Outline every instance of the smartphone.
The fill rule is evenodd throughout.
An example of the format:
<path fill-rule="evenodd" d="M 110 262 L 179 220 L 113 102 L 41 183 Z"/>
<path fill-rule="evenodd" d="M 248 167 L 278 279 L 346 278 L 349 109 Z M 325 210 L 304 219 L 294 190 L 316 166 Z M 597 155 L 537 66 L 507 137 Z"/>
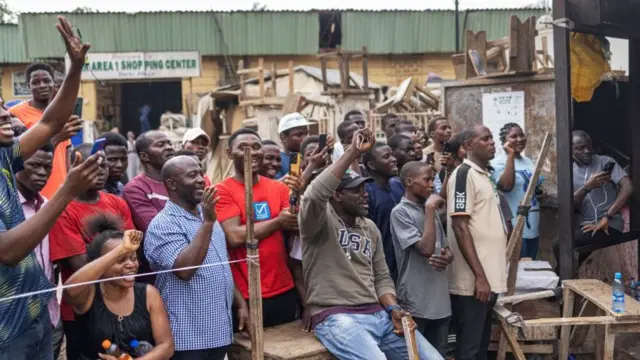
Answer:
<path fill-rule="evenodd" d="M 295 176 L 300 176 L 300 172 L 302 160 L 302 157 L 300 153 L 294 153 L 291 153 L 291 160 L 289 168 L 289 174 Z"/>
<path fill-rule="evenodd" d="M 603 169 L 603 172 L 605 172 L 609 174 L 611 174 L 615 165 L 615 162 L 611 161 L 607 163 L 606 163 Z"/>
<path fill-rule="evenodd" d="M 106 140 L 107 139 L 102 138 L 97 140 L 96 140 L 93 145 L 91 151 L 91 155 L 103 150 L 105 146 Z"/>
<path fill-rule="evenodd" d="M 83 99 L 82 97 L 78 97 L 76 100 L 75 106 L 73 111 L 73 115 L 75 115 L 79 117 L 80 118 L 82 118 Z"/>
<path fill-rule="evenodd" d="M 321 134 L 319 135 L 318 150 L 319 148 L 318 152 L 320 152 L 326 147 L 327 141 L 327 134 Z"/>
<path fill-rule="evenodd" d="M 445 142 L 444 145 L 443 150 L 443 154 L 452 154 L 454 153 L 456 149 L 452 148 L 454 147 L 454 145 L 448 142 Z"/>

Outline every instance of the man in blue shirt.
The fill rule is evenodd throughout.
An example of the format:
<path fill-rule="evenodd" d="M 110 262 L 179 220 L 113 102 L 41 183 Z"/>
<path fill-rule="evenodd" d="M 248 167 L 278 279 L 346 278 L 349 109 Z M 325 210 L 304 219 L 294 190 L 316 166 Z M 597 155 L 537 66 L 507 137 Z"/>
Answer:
<path fill-rule="evenodd" d="M 169 197 L 164 209 L 152 220 L 145 235 L 144 250 L 151 267 L 155 271 L 178 269 L 203 265 L 210 266 L 160 274 L 156 281 L 156 286 L 160 292 L 168 311 L 175 344 L 174 360 L 223 360 L 233 338 L 232 302 L 238 306 L 239 329 L 243 330 L 247 326 L 248 308 L 241 294 L 235 290 L 228 257 L 225 235 L 217 220 L 215 211 L 216 191 L 214 187 L 205 188 L 202 168 L 194 158 L 187 156 L 177 156 L 167 161 L 162 169 L 162 175 Z"/>
<path fill-rule="evenodd" d="M 71 62 L 70 70 L 58 95 L 46 110 L 39 122 L 18 138 L 14 139 L 10 114 L 0 106 L 0 285 L 0 323 L 0 359 L 51 359 L 53 355 L 51 333 L 52 329 L 47 308 L 47 302 L 52 293 L 9 300 L 3 300 L 25 293 L 51 288 L 51 284 L 44 274 L 33 251 L 41 242 L 67 204 L 76 196 L 95 184 L 102 155 L 98 154 L 92 156 L 69 172 L 66 181 L 53 197 L 33 216 L 25 220 L 19 199 L 12 163 L 31 156 L 56 134 L 61 131 L 71 115 L 79 88 L 81 72 L 89 45 L 85 45 L 73 34 L 71 24 L 61 16 L 58 29 L 62 36 Z"/>
<path fill-rule="evenodd" d="M 404 189 L 397 177 L 399 171 L 396 158 L 393 156 L 391 148 L 383 142 L 376 142 L 372 148 L 363 155 L 363 159 L 364 165 L 370 177 L 375 181 L 364 184 L 368 195 L 368 218 L 374 222 L 380 231 L 382 239 L 386 262 L 392 279 L 395 283 L 398 273 L 390 221 L 392 209 L 401 201 L 404 194 Z"/>
<path fill-rule="evenodd" d="M 282 117 L 279 122 L 278 130 L 284 151 L 281 152 L 281 169 L 276 175 L 276 180 L 288 173 L 291 161 L 291 153 L 299 153 L 301 148 L 301 144 L 308 134 L 308 126 L 312 124 L 306 120 L 300 113 L 291 113 Z"/>

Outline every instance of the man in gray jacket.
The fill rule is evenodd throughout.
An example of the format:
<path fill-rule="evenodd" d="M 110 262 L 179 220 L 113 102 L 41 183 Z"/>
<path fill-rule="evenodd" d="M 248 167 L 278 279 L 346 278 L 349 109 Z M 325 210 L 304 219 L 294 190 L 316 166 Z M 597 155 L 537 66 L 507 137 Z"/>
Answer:
<path fill-rule="evenodd" d="M 397 304 L 394 286 L 385 261 L 380 232 L 372 221 L 367 218 L 367 195 L 363 184 L 372 180 L 353 172 L 345 174 L 350 165 L 371 148 L 375 140 L 369 129 L 362 129 L 357 131 L 351 144 L 337 162 L 321 173 L 308 187 L 302 200 L 299 220 L 302 245 L 302 259 L 307 298 L 312 318 L 312 325 L 318 338 L 335 357 L 344 360 L 375 360 L 382 359 L 399 360 L 408 358 L 406 343 L 402 335 L 402 317 L 409 314 Z M 420 359 L 443 359 L 421 334 L 416 333 L 416 337 Z"/>

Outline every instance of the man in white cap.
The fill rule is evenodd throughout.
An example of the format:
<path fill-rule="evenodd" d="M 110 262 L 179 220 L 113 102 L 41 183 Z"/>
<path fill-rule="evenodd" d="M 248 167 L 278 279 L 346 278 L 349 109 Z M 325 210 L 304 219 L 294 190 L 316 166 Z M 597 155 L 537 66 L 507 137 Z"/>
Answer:
<path fill-rule="evenodd" d="M 299 113 L 295 112 L 286 115 L 281 118 L 279 122 L 278 131 L 283 146 L 283 150 L 281 153 L 282 162 L 280 171 L 276 174 L 276 179 L 278 179 L 285 175 L 289 170 L 292 152 L 300 152 L 302 142 L 308 134 L 308 126 L 312 124 Z"/>
<path fill-rule="evenodd" d="M 196 155 L 202 167 L 206 169 L 206 165 L 204 162 L 207 156 L 211 142 L 210 138 L 204 130 L 200 128 L 191 128 L 185 132 L 182 142 L 183 149 L 191 151 Z M 211 185 L 211 182 L 208 176 L 204 175 L 205 182 L 207 187 Z"/>

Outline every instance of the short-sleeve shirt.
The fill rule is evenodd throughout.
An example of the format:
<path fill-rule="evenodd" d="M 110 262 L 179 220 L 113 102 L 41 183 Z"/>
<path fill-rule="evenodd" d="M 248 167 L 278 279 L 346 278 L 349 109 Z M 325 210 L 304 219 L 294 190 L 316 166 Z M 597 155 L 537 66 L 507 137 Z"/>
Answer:
<path fill-rule="evenodd" d="M 175 343 L 175 351 L 192 351 L 227 346 L 232 342 L 232 321 L 231 308 L 233 300 L 234 284 L 228 261 L 227 248 L 224 233 L 218 222 L 215 222 L 208 251 L 202 265 L 212 265 L 197 270 L 189 281 L 183 281 L 172 272 L 158 275 L 156 283 L 166 306 Z M 194 216 L 170 200 L 152 221 L 145 235 L 144 250 L 152 269 L 158 271 L 172 269 L 179 255 L 195 238 L 202 225 L 202 214 L 199 208 L 199 216 Z"/>
<path fill-rule="evenodd" d="M 529 157 L 522 156 L 514 158 L 515 172 L 515 182 L 511 191 L 503 193 L 512 214 L 517 214 L 518 207 L 525 195 L 535 168 L 533 161 Z M 538 199 L 534 196 L 531 201 L 530 208 L 522 235 L 526 239 L 532 239 L 539 236 L 540 206 Z M 503 154 L 496 157 L 491 163 L 494 169 L 494 171 L 491 176 L 494 183 L 498 182 L 506 167 L 506 155 Z M 543 179 L 542 174 L 539 179 L 538 184 L 542 183 Z M 512 223 L 515 227 L 515 219 L 512 219 Z"/>
<path fill-rule="evenodd" d="M 47 198 L 51 199 L 55 193 L 64 182 L 67 174 L 67 163 L 68 149 L 71 145 L 70 139 L 60 143 L 55 147 L 52 167 L 52 171 L 48 181 L 40 193 Z M 42 117 L 45 112 L 30 105 L 29 101 L 25 101 L 9 109 L 10 113 L 21 120 L 28 129 L 34 126 Z"/>
<path fill-rule="evenodd" d="M 43 294 L 7 301 L 0 302 L 0 348 L 8 345 L 22 335 L 42 314 L 47 308 L 47 303 L 52 293 Z M 21 158 L 19 143 L 16 139 L 11 147 L 0 147 L 0 232 L 6 232 L 16 227 L 25 220 L 20 201 L 11 162 Z M 46 277 L 37 260 L 35 253 L 32 251 L 15 266 L 7 266 L 0 263 L 0 298 L 5 298 L 25 293 L 48 289 L 52 287 L 51 283 Z"/>
<path fill-rule="evenodd" d="M 292 276 L 288 266 L 288 257 L 282 230 L 276 230 L 269 236 L 259 241 L 259 246 L 261 285 L 263 299 L 279 295 L 293 288 L 294 284 Z M 275 219 L 281 211 L 289 207 L 289 189 L 284 183 L 261 176 L 259 176 L 259 180 L 253 187 L 253 210 L 255 223 Z M 231 177 L 224 180 L 216 185 L 219 200 L 216 205 L 217 220 L 221 223 L 235 217 L 240 217 L 240 225 L 246 225 L 246 217 L 244 184 Z M 231 264 L 234 281 L 244 298 L 248 300 L 248 271 L 246 262 L 240 262 Z M 241 246 L 229 249 L 229 257 L 231 261 L 246 259 L 246 246 Z"/>
<path fill-rule="evenodd" d="M 615 162 L 611 175 L 611 181 L 598 188 L 594 189 L 585 196 L 576 216 L 576 223 L 580 225 L 587 223 L 594 223 L 606 216 L 606 212 L 616 199 L 617 195 L 617 187 L 622 179 L 628 176 L 615 160 L 607 156 L 597 155 L 593 155 L 591 163 L 586 166 L 573 162 L 573 190 L 576 191 L 585 184 L 589 177 L 596 173 L 603 171 L 605 166 L 609 162 Z M 623 232 L 624 224 L 621 213 L 617 212 L 609 222 L 609 226 Z"/>
<path fill-rule="evenodd" d="M 418 252 L 413 245 L 420 241 L 424 233 L 425 213 L 424 206 L 415 203 L 403 197 L 401 201 L 393 210 L 391 214 L 391 229 L 398 267 L 398 278 L 396 284 L 396 293 L 399 304 L 414 316 L 419 318 L 433 320 L 445 318 L 451 315 L 451 309 L 448 291 L 448 282 L 447 271 L 436 271 L 430 263 L 429 259 Z M 436 213 L 434 225 L 436 236 L 436 248 L 445 249 L 448 243 L 439 217 Z"/>
<path fill-rule="evenodd" d="M 389 180 L 389 186 L 386 188 L 379 187 L 377 183 L 373 182 L 365 184 L 365 189 L 368 195 L 368 213 L 367 217 L 373 221 L 381 232 L 385 258 L 391 277 L 395 282 L 398 274 L 398 270 L 391 231 L 390 220 L 391 213 L 394 207 L 399 204 L 404 194 L 404 189 L 399 179 L 395 178 Z"/>
<path fill-rule="evenodd" d="M 123 197 L 130 207 L 134 223 L 137 229 L 144 232 L 147 228 L 149 224 L 159 211 L 163 209 L 169 198 L 166 188 L 163 182 L 152 179 L 144 173 L 141 173 L 124 186 Z"/>
<path fill-rule="evenodd" d="M 281 159 L 281 166 L 280 170 L 276 173 L 275 178 L 278 179 L 282 178 L 284 175 L 288 173 L 291 161 L 291 154 L 280 151 Z"/>
<path fill-rule="evenodd" d="M 130 211 L 125 201 L 119 197 L 103 192 L 99 192 L 99 198 L 98 202 L 91 204 L 74 201 L 70 202 L 60 216 L 52 228 L 49 235 L 50 239 L 51 257 L 51 261 L 59 261 L 86 253 L 86 246 L 92 241 L 95 234 L 87 234 L 86 229 L 86 220 L 94 215 L 107 213 L 115 215 L 122 219 L 124 231 L 134 229 Z M 75 317 L 72 306 L 66 303 L 63 298 L 61 305 L 61 316 L 64 321 L 73 321 Z M 64 284 L 73 273 L 73 271 L 64 261 L 60 264 L 61 276 Z"/>
<path fill-rule="evenodd" d="M 506 224 L 500 207 L 499 196 L 491 180 L 488 172 L 466 158 L 463 162 L 452 174 L 447 186 L 447 205 L 448 209 L 447 238 L 455 259 L 449 268 L 449 290 L 451 294 L 465 296 L 474 296 L 475 284 L 475 277 L 461 252 L 454 232 L 452 228 L 452 217 L 459 216 L 469 216 L 469 228 L 477 254 L 493 293 L 502 293 L 506 291 L 506 251 L 507 239 Z"/>

